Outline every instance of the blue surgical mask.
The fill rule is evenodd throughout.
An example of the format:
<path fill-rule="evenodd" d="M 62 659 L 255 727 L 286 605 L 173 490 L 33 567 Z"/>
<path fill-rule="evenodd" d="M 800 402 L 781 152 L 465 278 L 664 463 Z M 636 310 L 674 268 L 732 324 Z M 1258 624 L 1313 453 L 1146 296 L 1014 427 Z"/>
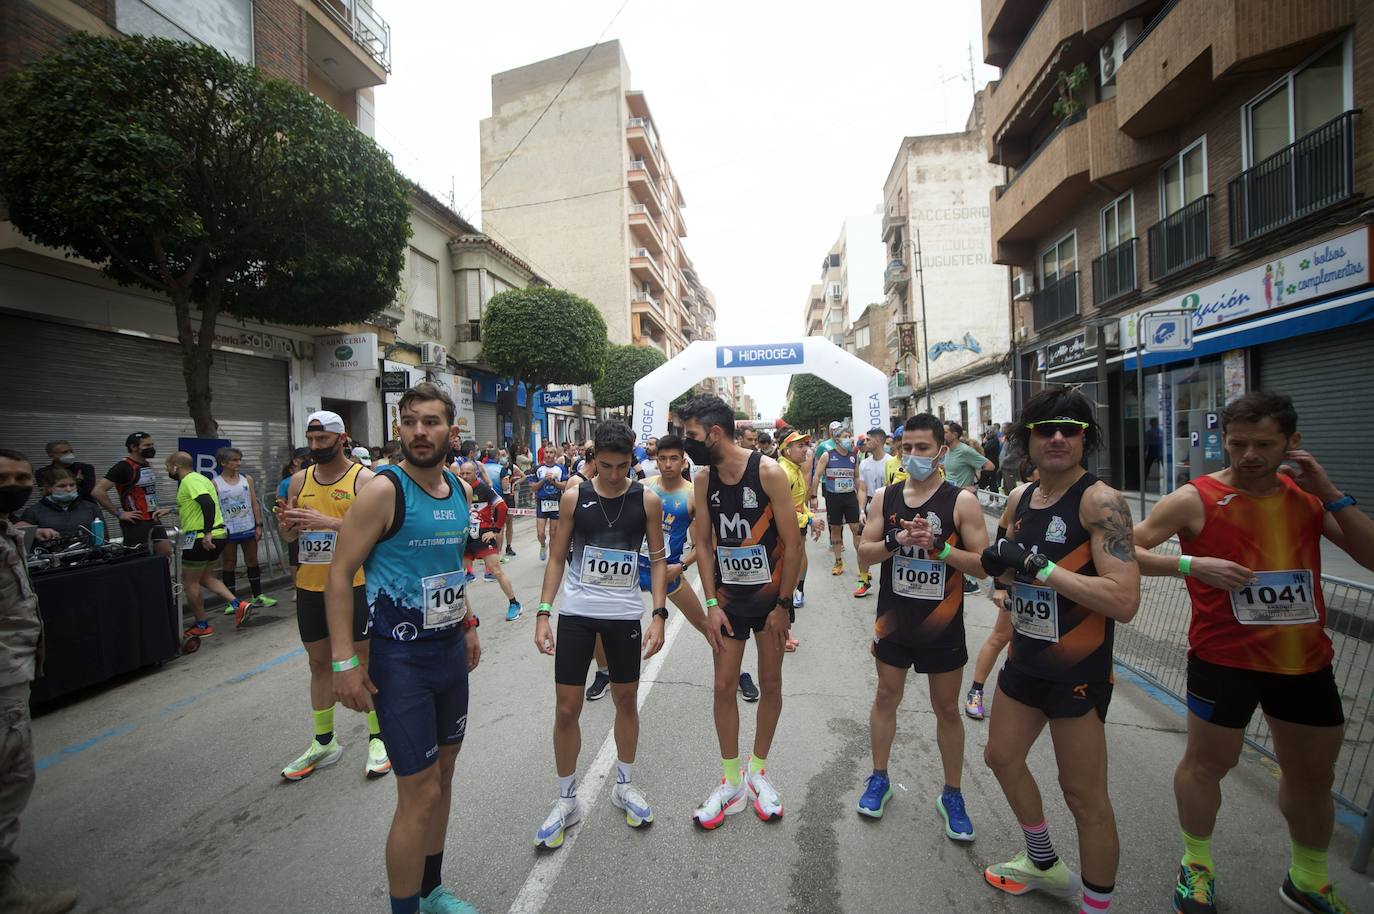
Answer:
<path fill-rule="evenodd" d="M 902 465 L 910 477 L 918 481 L 924 481 L 936 472 L 943 453 L 943 448 L 941 453 L 933 457 L 927 457 L 912 455 L 904 455 L 902 459 Z"/>
<path fill-rule="evenodd" d="M 80 495 L 79 491 L 59 492 L 55 491 L 49 494 L 48 498 L 55 503 L 65 505 L 74 502 Z"/>
<path fill-rule="evenodd" d="M 848 452 L 852 447 L 853 443 L 853 439 L 849 437 L 841 437 L 837 442 L 840 448 L 844 451 Z"/>

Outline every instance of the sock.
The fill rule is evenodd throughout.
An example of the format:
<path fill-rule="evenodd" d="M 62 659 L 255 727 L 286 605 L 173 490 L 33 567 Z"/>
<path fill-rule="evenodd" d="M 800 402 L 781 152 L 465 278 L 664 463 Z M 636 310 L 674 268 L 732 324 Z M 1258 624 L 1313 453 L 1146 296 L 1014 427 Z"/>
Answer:
<path fill-rule="evenodd" d="M 742 779 L 740 768 L 740 758 L 738 756 L 728 759 L 723 758 L 722 763 L 724 776 L 727 782 L 730 786 L 735 787 L 741 783 Z"/>
<path fill-rule="evenodd" d="M 766 766 L 766 759 L 755 755 L 750 757 L 748 765 L 748 773 L 753 776 L 763 773 Z"/>
<path fill-rule="evenodd" d="M 576 799 L 576 774 L 563 777 L 561 775 L 558 779 L 559 795 L 560 799 L 567 801 L 572 801 Z"/>
<path fill-rule="evenodd" d="M 370 738 L 380 738 L 381 734 L 380 725 L 376 710 L 374 710 L 366 713 L 367 726 Z"/>
<path fill-rule="evenodd" d="M 208 618 L 203 620 L 197 620 L 195 623 L 195 628 L 200 629 L 207 629 L 209 626 Z"/>
<path fill-rule="evenodd" d="M 1096 886 L 1084 880 L 1083 885 L 1083 899 L 1080 914 L 1104 914 L 1110 910 L 1111 898 L 1115 886 L 1103 887 Z"/>
<path fill-rule="evenodd" d="M 1021 825 L 1027 849 L 1028 856 L 1039 869 L 1046 870 L 1052 868 L 1058 859 L 1050 838 L 1047 823 L 1043 821 L 1033 826 Z"/>
<path fill-rule="evenodd" d="M 616 784 L 629 784 L 632 780 L 632 764 L 617 760 L 617 773 Z"/>
<path fill-rule="evenodd" d="M 609 670 L 608 666 L 598 666 L 597 671 L 599 675 L 609 676 Z"/>
<path fill-rule="evenodd" d="M 322 745 L 327 745 L 333 738 L 333 732 L 334 706 L 321 710 L 312 710 L 314 723 L 315 739 Z"/>
<path fill-rule="evenodd" d="M 799 579 L 796 586 L 796 590 L 801 593 L 804 593 L 805 582 L 804 577 Z"/>
<path fill-rule="evenodd" d="M 1215 868 L 1213 859 L 1211 855 L 1211 836 L 1203 837 L 1197 837 L 1190 834 L 1185 831 L 1181 831 L 1185 846 L 1185 851 L 1180 864 L 1186 868 L 1195 864 L 1200 865 L 1209 871 L 1214 872 Z"/>
<path fill-rule="evenodd" d="M 247 574 L 250 584 L 251 590 L 255 598 L 260 597 L 262 593 L 261 571 L 260 566 L 255 565 L 247 566 Z"/>
<path fill-rule="evenodd" d="M 1330 883 L 1328 872 L 1328 850 L 1307 847 L 1290 839 L 1292 856 L 1289 876 L 1295 887 L 1304 892 L 1318 892 Z"/>
<path fill-rule="evenodd" d="M 420 891 L 421 896 L 428 897 L 442 883 L 441 872 L 443 857 L 443 851 L 435 854 L 426 855 L 422 883 Z"/>
<path fill-rule="evenodd" d="M 404 898 L 390 897 L 391 914 L 418 914 L 420 901 L 420 896 L 418 893 Z"/>
<path fill-rule="evenodd" d="M 942 789 L 942 796 L 955 795 L 960 795 L 962 790 L 958 787 L 956 787 L 945 784 Z"/>
<path fill-rule="evenodd" d="M 974 681 L 971 685 L 971 691 L 980 691 L 980 692 L 984 690 L 984 682 Z"/>
<path fill-rule="evenodd" d="M 888 769 L 884 767 L 880 769 L 875 767 L 873 770 L 873 774 L 877 776 L 881 777 L 885 779 L 888 778 Z"/>
<path fill-rule="evenodd" d="M 230 592 L 235 592 L 236 582 L 236 570 L 221 570 L 221 580 Z"/>

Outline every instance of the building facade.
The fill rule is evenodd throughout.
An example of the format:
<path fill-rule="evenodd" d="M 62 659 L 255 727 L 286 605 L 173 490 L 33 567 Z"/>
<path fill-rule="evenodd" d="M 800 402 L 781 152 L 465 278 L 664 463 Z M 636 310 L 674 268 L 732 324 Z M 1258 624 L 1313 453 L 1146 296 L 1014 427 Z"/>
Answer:
<path fill-rule="evenodd" d="M 1014 269 L 1017 391 L 1030 392 L 1049 382 L 1080 385 L 1094 394 L 1109 429 L 1106 469 L 1116 486 L 1140 487 L 1141 427 L 1159 423 L 1163 465 L 1142 482 L 1155 494 L 1224 465 L 1217 413 L 1229 399 L 1256 387 L 1286 391 L 1297 401 L 1303 438 L 1337 479 L 1367 505 L 1374 500 L 1362 458 L 1374 445 L 1374 399 L 1347 394 L 1367 387 L 1374 346 L 1374 293 L 1370 288 L 1370 191 L 1374 186 L 1374 123 L 1360 113 L 1374 103 L 1374 8 L 1357 2 L 1260 0 L 1125 2 L 984 0 L 984 59 L 1003 70 L 987 101 L 987 157 L 1008 168 L 1007 182 L 989 195 L 995 260 Z M 1136 324 L 1145 343 L 1142 377 L 1137 378 Z M 1173 346 L 1190 329 L 1192 347 Z"/>
<path fill-rule="evenodd" d="M 819 282 L 810 287 L 804 312 L 804 325 L 807 336 L 822 336 L 844 349 L 850 325 L 848 311 L 848 273 L 846 232 L 843 228 L 838 238 L 823 259 Z"/>

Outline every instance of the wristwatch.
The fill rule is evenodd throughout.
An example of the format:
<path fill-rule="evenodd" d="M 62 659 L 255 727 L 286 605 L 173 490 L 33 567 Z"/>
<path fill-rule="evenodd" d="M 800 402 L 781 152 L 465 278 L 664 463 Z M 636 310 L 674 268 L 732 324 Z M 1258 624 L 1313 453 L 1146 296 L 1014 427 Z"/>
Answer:
<path fill-rule="evenodd" d="M 1353 496 L 1346 494 L 1340 498 L 1324 504 L 1324 510 L 1328 512 L 1335 512 L 1357 504 L 1357 500 Z"/>
<path fill-rule="evenodd" d="M 480 619 L 476 614 L 470 613 L 463 621 L 462 625 L 465 630 L 478 628 L 480 624 Z"/>
<path fill-rule="evenodd" d="M 776 605 L 787 610 L 790 623 L 795 623 L 795 603 L 793 597 L 788 596 L 786 597 L 779 597 L 776 601 Z"/>
<path fill-rule="evenodd" d="M 1025 560 L 1024 569 L 1028 575 L 1035 577 L 1050 564 L 1050 559 L 1045 555 L 1038 553 L 1030 553 Z"/>
<path fill-rule="evenodd" d="M 652 615 L 653 617 L 667 620 L 669 616 L 669 610 L 665 607 L 654 608 Z"/>

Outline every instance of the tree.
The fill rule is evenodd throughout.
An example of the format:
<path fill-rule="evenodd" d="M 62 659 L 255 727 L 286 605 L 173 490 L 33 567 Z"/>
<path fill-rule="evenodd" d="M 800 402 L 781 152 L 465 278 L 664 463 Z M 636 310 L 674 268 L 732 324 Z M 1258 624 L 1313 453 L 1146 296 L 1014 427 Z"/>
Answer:
<path fill-rule="evenodd" d="M 658 348 L 642 345 L 627 345 L 609 344 L 605 364 L 605 373 L 599 381 L 592 384 L 592 390 L 597 406 L 617 410 L 634 404 L 634 385 L 639 380 L 666 362 L 666 357 Z"/>
<path fill-rule="evenodd" d="M 481 359 L 503 374 L 511 377 L 516 385 L 523 381 L 531 386 L 590 384 L 600 380 L 606 367 L 608 342 L 605 322 L 595 306 L 589 301 L 568 291 L 545 287 L 506 290 L 491 297 L 483 314 Z M 515 437 L 522 442 L 528 439 L 531 399 L 527 396 L 525 409 L 517 411 Z"/>
<path fill-rule="evenodd" d="M 108 38 L 76 33 L 62 47 L 0 83 L 0 191 L 16 229 L 34 241 L 92 261 L 119 284 L 140 286 L 168 296 L 174 309 L 189 409 L 198 436 L 216 437 L 210 378 L 216 324 L 221 314 L 281 323 L 328 326 L 367 319 L 397 297 L 408 230 L 408 185 L 379 147 L 321 101 L 289 82 L 265 79 L 255 70 L 207 46 L 149 38 Z M 193 323 L 192 306 L 200 308 L 199 327 Z"/>
<path fill-rule="evenodd" d="M 852 401 L 848 394 L 821 378 L 810 374 L 799 374 L 792 377 L 789 400 L 783 418 L 790 425 L 799 429 L 808 429 L 822 426 L 832 421 L 845 419 L 851 415 Z"/>
<path fill-rule="evenodd" d="M 734 410 L 733 418 L 738 421 L 747 420 L 752 420 L 753 418 L 744 411 L 739 409 Z"/>

